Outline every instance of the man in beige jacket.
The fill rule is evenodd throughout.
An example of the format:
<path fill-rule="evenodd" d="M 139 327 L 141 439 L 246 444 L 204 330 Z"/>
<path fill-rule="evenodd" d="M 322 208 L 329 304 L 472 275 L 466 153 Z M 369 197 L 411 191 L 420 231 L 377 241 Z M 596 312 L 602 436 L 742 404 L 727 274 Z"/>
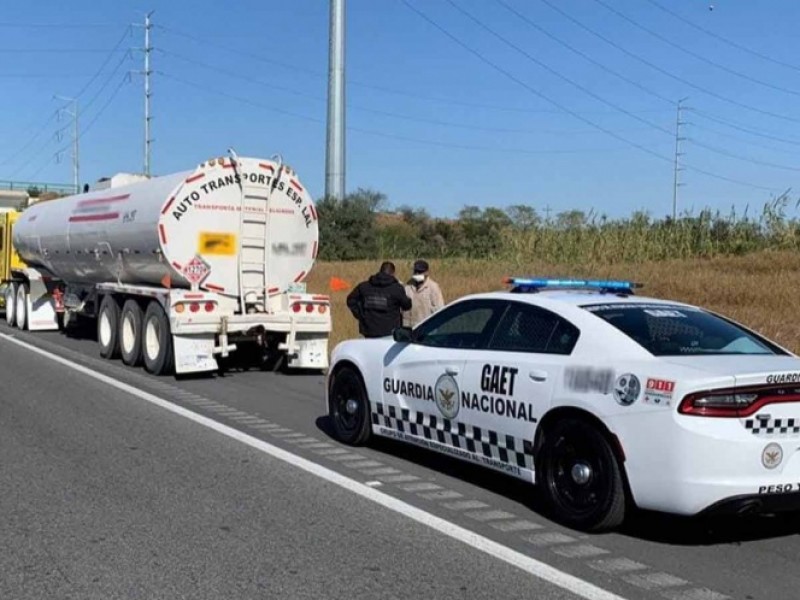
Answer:
<path fill-rule="evenodd" d="M 412 301 L 412 309 L 403 312 L 403 325 L 407 327 L 415 327 L 426 318 L 444 306 L 444 300 L 440 287 L 429 275 L 429 264 L 423 260 L 417 260 L 413 266 L 413 274 L 410 281 L 405 287 L 406 294 Z"/>

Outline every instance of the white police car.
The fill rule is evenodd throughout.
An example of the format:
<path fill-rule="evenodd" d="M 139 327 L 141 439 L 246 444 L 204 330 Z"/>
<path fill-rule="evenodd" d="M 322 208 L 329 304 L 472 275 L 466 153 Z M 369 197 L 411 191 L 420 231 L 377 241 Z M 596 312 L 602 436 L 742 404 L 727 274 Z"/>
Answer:
<path fill-rule="evenodd" d="M 800 358 L 754 332 L 726 318 L 695 306 L 632 295 L 636 284 L 620 281 L 568 281 L 514 278 L 512 291 L 471 295 L 450 304 L 413 329 L 397 329 L 392 338 L 345 341 L 334 349 L 328 380 L 326 404 L 338 438 L 349 444 L 363 444 L 374 434 L 426 447 L 539 484 L 555 518 L 570 526 L 591 530 L 610 529 L 623 521 L 627 506 L 691 515 L 707 511 L 736 513 L 800 509 Z"/>

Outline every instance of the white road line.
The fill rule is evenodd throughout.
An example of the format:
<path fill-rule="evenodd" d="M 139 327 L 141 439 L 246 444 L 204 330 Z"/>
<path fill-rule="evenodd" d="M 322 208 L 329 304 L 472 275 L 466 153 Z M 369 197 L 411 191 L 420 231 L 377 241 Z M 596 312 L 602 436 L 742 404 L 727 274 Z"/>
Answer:
<path fill-rule="evenodd" d="M 593 600 L 623 600 L 622 597 L 519 552 L 378 490 L 365 485 L 328 468 L 209 418 L 120 381 L 5 334 L 0 334 L 0 338 L 31 351 L 126 393 L 190 420 L 329 482 L 430 528 L 440 533 L 581 597 Z"/>

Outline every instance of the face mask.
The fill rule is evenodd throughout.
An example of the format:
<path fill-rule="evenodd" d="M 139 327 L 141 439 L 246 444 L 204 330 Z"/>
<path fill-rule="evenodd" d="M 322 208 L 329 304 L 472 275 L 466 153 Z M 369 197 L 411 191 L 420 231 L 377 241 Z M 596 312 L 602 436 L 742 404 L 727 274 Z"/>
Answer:
<path fill-rule="evenodd" d="M 422 283 L 425 279 L 425 275 L 423 274 L 413 274 L 412 276 L 412 280 L 418 283 Z"/>

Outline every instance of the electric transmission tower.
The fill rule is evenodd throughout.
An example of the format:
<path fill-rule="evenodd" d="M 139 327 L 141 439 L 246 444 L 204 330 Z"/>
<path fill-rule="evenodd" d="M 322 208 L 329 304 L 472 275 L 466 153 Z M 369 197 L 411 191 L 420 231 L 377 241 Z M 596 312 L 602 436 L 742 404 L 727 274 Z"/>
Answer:
<path fill-rule="evenodd" d="M 682 119 L 682 114 L 685 109 L 684 103 L 688 98 L 683 98 L 677 102 L 676 116 L 674 161 L 673 178 L 672 218 L 674 223 L 677 217 L 678 188 L 684 184 L 679 181 L 679 172 L 685 169 L 680 165 L 680 157 L 685 154 L 681 151 L 681 143 L 687 139 L 681 136 L 681 128 L 686 124 Z"/>
<path fill-rule="evenodd" d="M 80 182 L 79 175 L 80 166 L 79 155 L 79 118 L 78 99 L 56 95 L 53 99 L 58 99 L 66 102 L 67 104 L 58 110 L 59 120 L 64 113 L 72 118 L 72 150 L 71 155 L 73 166 L 73 183 L 76 193 L 80 192 L 79 186 Z M 70 104 L 72 108 L 67 108 Z"/>

